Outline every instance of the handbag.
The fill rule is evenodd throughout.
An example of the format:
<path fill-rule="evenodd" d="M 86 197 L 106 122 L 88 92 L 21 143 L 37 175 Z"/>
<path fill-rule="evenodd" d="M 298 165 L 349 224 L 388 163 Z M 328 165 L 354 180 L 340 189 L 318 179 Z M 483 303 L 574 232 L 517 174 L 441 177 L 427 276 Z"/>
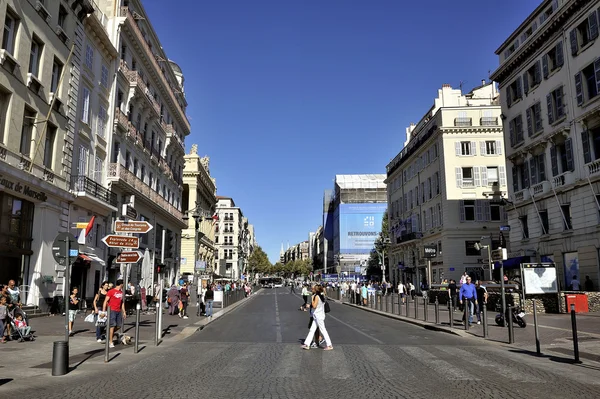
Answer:
<path fill-rule="evenodd" d="M 325 313 L 329 313 L 330 312 L 330 308 L 329 304 L 327 300 L 325 300 L 324 303 L 324 311 Z"/>
<path fill-rule="evenodd" d="M 84 322 L 88 322 L 93 323 L 95 322 L 95 315 L 94 313 L 90 313 L 89 315 L 85 317 Z"/>

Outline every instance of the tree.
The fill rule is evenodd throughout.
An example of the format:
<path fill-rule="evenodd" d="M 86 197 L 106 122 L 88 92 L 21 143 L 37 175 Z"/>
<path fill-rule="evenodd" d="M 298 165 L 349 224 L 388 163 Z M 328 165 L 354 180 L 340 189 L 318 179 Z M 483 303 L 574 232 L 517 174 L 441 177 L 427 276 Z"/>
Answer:
<path fill-rule="evenodd" d="M 272 266 L 269 260 L 267 255 L 259 245 L 253 252 L 249 258 L 248 263 L 248 269 L 250 273 L 268 273 Z"/>
<path fill-rule="evenodd" d="M 385 260 L 386 270 L 389 270 L 390 264 L 389 260 L 390 260 L 389 254 L 387 251 L 389 244 L 388 217 L 387 208 L 383 215 L 382 226 L 381 230 L 374 244 L 374 247 L 371 251 L 367 267 L 367 276 L 374 276 L 379 279 L 383 276 L 383 271 L 381 267 L 381 260 L 380 256 L 385 250 Z"/>

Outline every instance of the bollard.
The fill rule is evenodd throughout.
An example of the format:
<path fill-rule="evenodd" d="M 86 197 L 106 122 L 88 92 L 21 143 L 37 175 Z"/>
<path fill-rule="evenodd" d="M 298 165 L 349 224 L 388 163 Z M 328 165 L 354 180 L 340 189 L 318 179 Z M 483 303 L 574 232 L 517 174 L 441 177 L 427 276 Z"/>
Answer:
<path fill-rule="evenodd" d="M 415 312 L 414 317 L 416 319 L 418 319 L 418 301 L 416 297 L 414 299 L 414 314 Z"/>
<path fill-rule="evenodd" d="M 453 318 L 454 306 L 452 298 L 450 298 L 449 301 L 449 320 L 450 328 L 453 328 L 454 320 Z"/>
<path fill-rule="evenodd" d="M 404 316 L 409 317 L 409 302 L 408 297 L 406 297 L 405 306 L 406 315 Z"/>
<path fill-rule="evenodd" d="M 136 313 L 135 332 L 134 353 L 138 354 L 139 335 L 140 315 L 141 307 L 140 303 L 136 303 Z"/>
<path fill-rule="evenodd" d="M 508 320 L 508 324 L 509 344 L 513 344 L 514 342 L 514 328 L 512 315 L 513 307 L 509 305 L 507 308 L 508 312 L 509 313 L 505 316 Z"/>
<path fill-rule="evenodd" d="M 156 305 L 155 324 L 155 346 L 158 346 L 159 342 L 159 313 L 161 312 L 160 305 L 158 302 Z"/>
<path fill-rule="evenodd" d="M 107 320 L 106 324 L 105 343 L 105 353 L 104 362 L 107 363 L 109 362 L 109 352 L 111 340 L 110 339 L 110 322 L 111 308 L 107 306 Z"/>
<path fill-rule="evenodd" d="M 59 376 L 67 374 L 69 365 L 69 345 L 68 341 L 56 341 L 53 343 L 52 366 L 52 376 Z"/>
<path fill-rule="evenodd" d="M 484 338 L 486 338 L 486 340 L 489 336 L 488 326 L 487 313 L 487 303 L 484 302 L 482 305 L 483 323 L 483 330 Z"/>
<path fill-rule="evenodd" d="M 436 296 L 434 304 L 435 314 L 435 323 L 436 325 L 440 324 L 440 323 L 439 316 L 440 318 L 439 309 L 439 301 L 437 296 Z"/>
<path fill-rule="evenodd" d="M 463 311 L 464 317 L 464 321 L 465 331 L 468 331 L 470 326 L 469 320 L 469 316 L 470 310 L 469 302 L 465 297 L 464 300 L 464 313 Z"/>
<path fill-rule="evenodd" d="M 383 297 L 385 300 L 385 311 L 386 313 L 389 312 L 388 307 L 388 297 L 387 295 Z"/>
<path fill-rule="evenodd" d="M 533 312 L 534 326 L 534 330 L 536 345 L 536 352 L 537 356 L 541 356 L 541 349 L 539 335 L 537 319 L 537 313 L 536 300 L 532 298 Z"/>
<path fill-rule="evenodd" d="M 423 297 L 424 311 L 424 321 L 427 322 L 428 320 L 428 314 L 427 297 Z"/>
<path fill-rule="evenodd" d="M 401 315 L 401 294 L 398 294 L 397 297 L 397 303 L 398 311 L 398 315 Z"/>
<path fill-rule="evenodd" d="M 580 363 L 579 351 L 578 342 L 577 326 L 576 321 L 576 316 L 575 305 L 571 303 L 571 315 L 572 331 L 573 339 L 574 355 L 574 359 L 576 363 Z"/>

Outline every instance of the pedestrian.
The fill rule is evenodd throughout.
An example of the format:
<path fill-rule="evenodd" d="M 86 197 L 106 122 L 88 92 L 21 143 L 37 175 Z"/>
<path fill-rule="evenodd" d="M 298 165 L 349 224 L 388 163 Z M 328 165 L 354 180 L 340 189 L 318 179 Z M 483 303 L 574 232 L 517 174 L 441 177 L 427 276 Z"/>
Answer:
<path fill-rule="evenodd" d="M 589 292 L 594 291 L 594 288 L 593 281 L 591 280 L 589 275 L 587 275 L 584 282 L 584 287 L 585 291 Z"/>
<path fill-rule="evenodd" d="M 401 299 L 403 305 L 405 302 L 405 287 L 403 283 L 401 281 L 398 285 L 397 290 L 398 288 L 398 293 Z"/>
<path fill-rule="evenodd" d="M 5 327 L 8 315 L 7 302 L 7 297 L 5 296 L 0 296 L 0 343 L 5 343 L 6 341 L 5 337 L 4 336 Z"/>
<path fill-rule="evenodd" d="M 184 319 L 188 319 L 187 313 L 187 309 L 189 297 L 188 284 L 186 281 L 182 287 L 180 291 L 180 298 L 181 304 L 180 308 L 179 317 Z"/>
<path fill-rule="evenodd" d="M 73 335 L 73 325 L 77 314 L 79 309 L 79 305 L 80 299 L 78 296 L 78 288 L 74 287 L 71 292 L 69 299 L 69 306 L 68 310 L 69 314 L 69 324 L 68 322 L 69 336 Z"/>
<path fill-rule="evenodd" d="M 167 294 L 167 300 L 169 312 L 169 315 L 174 315 L 178 313 L 178 307 L 180 299 L 180 293 L 176 285 L 174 284 L 173 284 Z"/>
<path fill-rule="evenodd" d="M 481 281 L 477 279 L 476 283 L 476 287 L 477 301 L 476 311 L 477 319 L 478 319 L 477 324 L 481 324 L 481 315 L 483 307 L 486 306 L 487 302 L 488 294 L 487 289 L 483 286 L 481 285 Z"/>
<path fill-rule="evenodd" d="M 457 306 L 458 302 L 458 288 L 455 280 L 451 279 L 449 284 L 448 285 L 448 293 L 449 299 L 448 308 L 449 310 L 452 305 L 452 311 L 456 311 Z"/>
<path fill-rule="evenodd" d="M 408 282 L 409 289 L 410 290 L 408 290 L 411 296 L 411 298 L 414 302 L 416 293 L 415 287 L 411 281 Z"/>
<path fill-rule="evenodd" d="M 307 309 L 307 305 L 309 294 L 308 287 L 307 289 L 307 284 L 304 284 L 302 290 L 303 304 L 300 309 L 304 311 L 308 310 Z"/>
<path fill-rule="evenodd" d="M 421 282 L 421 286 L 420 286 L 423 297 L 423 298 L 427 298 L 429 288 L 427 280 L 424 277 Z"/>
<path fill-rule="evenodd" d="M 573 291 L 579 291 L 580 289 L 580 281 L 578 280 L 576 275 L 573 275 L 571 282 L 570 289 Z"/>
<path fill-rule="evenodd" d="M 108 292 L 108 287 L 109 283 L 106 281 L 104 281 L 95 296 L 93 300 L 93 304 L 95 316 L 95 322 L 97 323 L 100 311 L 105 300 L 106 296 Z M 96 325 L 96 338 L 97 342 L 102 343 L 102 334 L 104 327 Z"/>
<path fill-rule="evenodd" d="M 366 284 L 363 283 L 361 289 L 361 295 L 363 306 L 367 306 L 368 302 L 368 289 L 366 285 Z"/>
<path fill-rule="evenodd" d="M 477 295 L 475 287 L 471 282 L 471 277 L 467 277 L 465 284 L 461 285 L 459 292 L 459 300 L 461 305 L 463 304 L 463 300 L 465 301 L 465 305 L 468 313 L 468 320 L 464 320 L 464 315 L 463 320 L 466 325 L 467 321 L 471 326 L 473 316 L 474 306 L 477 305 Z"/>
<path fill-rule="evenodd" d="M 307 350 L 310 349 L 310 345 L 313 340 L 317 328 L 319 329 L 320 333 L 324 338 L 327 346 L 323 350 L 332 350 L 333 348 L 331 341 L 325 326 L 325 297 L 323 294 L 323 287 L 319 285 L 315 287 L 315 293 L 312 297 L 311 304 L 313 308 L 313 321 L 311 325 L 310 330 L 302 346 L 302 348 Z"/>
<path fill-rule="evenodd" d="M 468 276 L 466 270 L 461 277 L 460 280 L 460 284 L 462 285 L 466 283 L 466 280 Z"/>
<path fill-rule="evenodd" d="M 109 347 L 114 348 L 113 336 L 115 331 L 118 331 L 123 322 L 126 317 L 123 288 L 123 279 L 116 280 L 116 287 L 108 291 L 103 306 L 103 312 L 105 312 L 110 305 L 109 336 Z"/>
<path fill-rule="evenodd" d="M 290 287 L 290 292 L 291 294 L 295 294 L 295 285 L 294 281 L 291 281 L 290 285 L 291 289 Z"/>
<path fill-rule="evenodd" d="M 207 317 L 212 317 L 213 315 L 213 311 L 214 289 L 214 285 L 210 284 L 208 284 L 205 292 L 204 297 L 206 304 L 206 309 L 205 313 Z"/>

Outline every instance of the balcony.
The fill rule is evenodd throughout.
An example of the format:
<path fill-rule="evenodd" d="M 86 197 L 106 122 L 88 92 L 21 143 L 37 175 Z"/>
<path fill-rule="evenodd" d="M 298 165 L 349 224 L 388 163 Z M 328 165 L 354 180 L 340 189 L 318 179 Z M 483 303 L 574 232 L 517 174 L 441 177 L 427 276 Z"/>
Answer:
<path fill-rule="evenodd" d="M 169 141 L 171 142 L 175 141 L 184 152 L 185 154 L 185 149 L 183 141 L 181 139 L 176 132 L 173 127 L 174 126 L 170 124 L 165 126 L 165 131 L 167 135 L 167 139 L 171 140 Z"/>
<path fill-rule="evenodd" d="M 134 70 L 130 70 L 124 60 L 120 60 L 119 68 L 126 77 L 129 82 L 131 87 L 138 91 L 138 98 L 141 97 L 146 99 L 153 110 L 154 110 L 156 119 L 160 116 L 160 107 L 158 103 L 152 96 L 146 84 L 143 80 L 138 71 Z"/>
<path fill-rule="evenodd" d="M 474 188 L 475 186 L 474 181 L 473 179 L 469 179 L 467 180 L 463 179 L 462 182 L 462 188 Z"/>
<path fill-rule="evenodd" d="M 118 128 L 125 132 L 127 131 L 129 122 L 126 114 L 124 113 L 117 107 L 116 109 L 115 107 L 115 124 L 116 124 Z"/>
<path fill-rule="evenodd" d="M 568 185 L 573 184 L 575 180 L 573 173 L 569 171 L 568 171 L 554 177 L 552 183 L 554 188 L 557 188 Z"/>
<path fill-rule="evenodd" d="M 586 165 L 588 169 L 590 175 L 595 175 L 600 173 L 600 159 L 597 159 Z"/>
<path fill-rule="evenodd" d="M 528 188 L 517 192 L 515 192 L 514 197 L 515 202 L 521 202 L 530 199 L 530 192 Z"/>
<path fill-rule="evenodd" d="M 472 126 L 472 118 L 468 117 L 456 117 L 454 121 L 454 126 L 457 127 L 468 127 Z"/>
<path fill-rule="evenodd" d="M 191 127 L 184 110 L 180 105 L 174 91 L 178 90 L 169 84 L 157 60 L 157 55 L 155 55 L 148 45 L 141 31 L 128 7 L 121 7 L 120 12 L 120 17 L 126 17 L 126 22 L 145 51 L 148 58 L 154 67 L 154 71 L 159 78 L 166 91 L 168 94 L 173 105 L 179 112 L 181 120 L 183 121 L 188 132 L 191 130 Z M 165 69 L 169 68 L 169 65 L 165 65 Z"/>
<path fill-rule="evenodd" d="M 499 126 L 498 119 L 497 117 L 483 117 L 481 118 L 480 119 L 480 125 L 483 126 Z"/>
<path fill-rule="evenodd" d="M 118 163 L 110 163 L 108 173 L 108 180 L 121 187 L 128 193 L 136 194 L 136 197 L 148 202 L 152 206 L 157 207 L 162 210 L 164 215 L 172 217 L 183 228 L 187 227 L 187 223 L 183 221 L 183 213 L 157 193 L 149 186 L 122 165 Z"/>
<path fill-rule="evenodd" d="M 77 197 L 76 203 L 79 202 L 95 211 L 105 213 L 107 210 L 116 211 L 118 203 L 117 200 L 117 194 L 108 189 L 95 181 L 86 176 L 83 175 L 79 176 L 71 176 L 71 188 Z"/>
<path fill-rule="evenodd" d="M 396 238 L 396 243 L 399 244 L 405 242 L 411 241 L 412 240 L 421 239 L 423 235 L 422 234 L 421 232 L 411 232 L 413 233 L 404 234 L 399 237 Z"/>
<path fill-rule="evenodd" d="M 542 195 L 550 191 L 551 189 L 551 185 L 549 181 L 543 181 L 532 186 L 531 189 L 533 193 L 534 197 L 536 195 Z"/>

